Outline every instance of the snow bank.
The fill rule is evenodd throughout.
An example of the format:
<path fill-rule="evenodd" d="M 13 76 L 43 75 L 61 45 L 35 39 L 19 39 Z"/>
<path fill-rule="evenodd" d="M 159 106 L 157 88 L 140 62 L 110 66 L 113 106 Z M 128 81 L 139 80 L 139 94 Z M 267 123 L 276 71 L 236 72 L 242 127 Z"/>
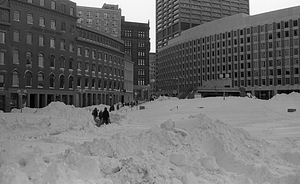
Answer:
<path fill-rule="evenodd" d="M 281 93 L 282 94 L 277 94 L 270 99 L 272 100 L 287 101 L 300 101 L 300 93 L 294 92 L 293 92 L 289 94 Z"/>

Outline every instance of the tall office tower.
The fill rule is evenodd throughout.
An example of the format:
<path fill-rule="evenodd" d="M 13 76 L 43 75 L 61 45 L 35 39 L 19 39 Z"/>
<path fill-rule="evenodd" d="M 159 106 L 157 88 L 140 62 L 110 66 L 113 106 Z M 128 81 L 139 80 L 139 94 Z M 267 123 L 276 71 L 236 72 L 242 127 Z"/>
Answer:
<path fill-rule="evenodd" d="M 78 24 L 82 24 L 88 27 L 91 27 L 95 29 L 108 34 L 112 36 L 117 38 L 121 38 L 121 9 L 117 6 L 119 5 L 104 4 L 102 8 L 88 7 L 81 6 L 77 6 L 77 14 L 78 18 L 77 22 Z"/>
<path fill-rule="evenodd" d="M 149 62 L 150 42 L 149 33 L 150 27 L 149 22 L 145 23 L 133 22 L 125 21 L 125 17 L 122 16 L 122 20 L 121 25 L 122 29 L 121 37 L 124 42 L 125 46 L 125 53 L 132 56 L 132 60 L 134 63 L 134 92 L 136 95 L 135 99 L 145 99 L 146 93 L 142 92 L 149 90 L 148 83 L 149 85 Z"/>
<path fill-rule="evenodd" d="M 241 13 L 249 14 L 249 0 L 186 0 L 156 0 L 156 48 L 160 48 L 167 45 L 167 41 L 182 34 L 181 32 L 190 28 L 224 17 L 236 14 Z"/>

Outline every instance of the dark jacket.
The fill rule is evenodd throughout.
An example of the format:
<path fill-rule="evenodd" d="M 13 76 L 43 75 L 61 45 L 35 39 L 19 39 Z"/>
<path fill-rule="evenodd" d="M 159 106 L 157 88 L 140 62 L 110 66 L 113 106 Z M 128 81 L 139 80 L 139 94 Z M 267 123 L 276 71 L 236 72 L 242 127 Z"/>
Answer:
<path fill-rule="evenodd" d="M 101 109 L 99 112 L 99 119 L 102 119 L 103 117 L 103 113 Z"/>
<path fill-rule="evenodd" d="M 103 112 L 103 120 L 108 120 L 109 118 L 109 111 L 108 113 L 107 108 L 105 108 Z"/>

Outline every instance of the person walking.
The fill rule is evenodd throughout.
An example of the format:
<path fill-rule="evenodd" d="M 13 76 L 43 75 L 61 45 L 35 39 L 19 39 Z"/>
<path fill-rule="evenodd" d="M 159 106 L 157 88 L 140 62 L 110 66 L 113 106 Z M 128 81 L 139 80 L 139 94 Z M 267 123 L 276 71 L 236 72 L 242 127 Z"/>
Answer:
<path fill-rule="evenodd" d="M 92 114 L 94 118 L 95 120 L 98 115 L 98 109 L 96 108 L 94 108 L 93 112 L 92 110 Z"/>
<path fill-rule="evenodd" d="M 102 118 L 103 120 L 103 111 L 101 110 L 100 109 L 99 113 L 98 117 L 99 115 L 100 125 L 104 124 L 103 123 L 102 120 L 103 122 Z"/>
<path fill-rule="evenodd" d="M 110 118 L 109 113 L 106 107 L 105 106 L 103 113 L 103 124 L 108 124 L 109 122 L 109 116 Z"/>

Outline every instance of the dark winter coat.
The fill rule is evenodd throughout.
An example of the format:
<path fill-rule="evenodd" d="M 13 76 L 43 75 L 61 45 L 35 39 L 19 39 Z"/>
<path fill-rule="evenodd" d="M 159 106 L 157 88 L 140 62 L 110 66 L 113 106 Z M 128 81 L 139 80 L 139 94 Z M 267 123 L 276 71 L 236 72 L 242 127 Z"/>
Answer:
<path fill-rule="evenodd" d="M 101 120 L 103 117 L 103 113 L 101 109 L 99 112 L 99 119 Z"/>
<path fill-rule="evenodd" d="M 110 116 L 109 115 L 109 111 L 108 113 L 107 108 L 105 108 L 103 112 L 103 120 L 108 120 Z"/>

